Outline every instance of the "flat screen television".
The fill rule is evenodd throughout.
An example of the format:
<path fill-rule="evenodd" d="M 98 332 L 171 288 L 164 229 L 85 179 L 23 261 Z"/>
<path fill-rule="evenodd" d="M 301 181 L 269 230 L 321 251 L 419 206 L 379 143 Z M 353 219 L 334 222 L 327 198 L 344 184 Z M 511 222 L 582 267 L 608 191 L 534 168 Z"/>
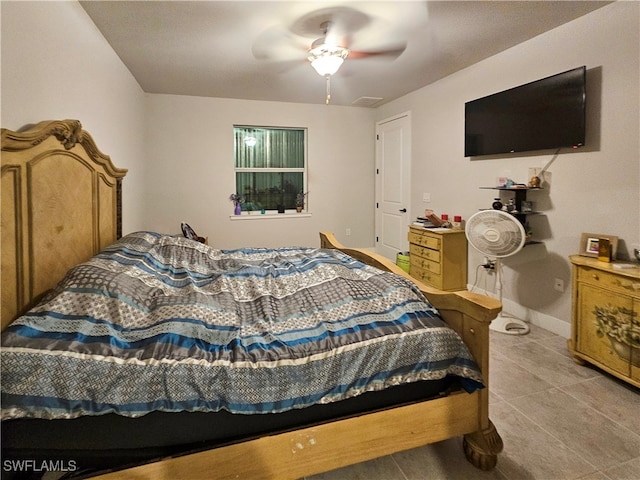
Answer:
<path fill-rule="evenodd" d="M 465 157 L 561 148 L 566 147 L 577 148 L 583 146 L 585 141 L 586 66 L 577 68 L 465 103 Z"/>

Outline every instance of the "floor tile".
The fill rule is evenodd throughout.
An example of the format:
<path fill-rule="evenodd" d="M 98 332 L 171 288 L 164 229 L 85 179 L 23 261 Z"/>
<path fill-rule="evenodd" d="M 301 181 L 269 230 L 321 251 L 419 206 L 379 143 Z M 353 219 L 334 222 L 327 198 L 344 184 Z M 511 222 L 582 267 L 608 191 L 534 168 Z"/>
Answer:
<path fill-rule="evenodd" d="M 599 471 L 592 474 L 590 474 L 580 478 L 579 480 L 612 480 L 612 479 L 603 473 Z"/>
<path fill-rule="evenodd" d="M 478 469 L 468 462 L 464 456 L 461 438 L 453 438 L 439 443 L 402 452 L 393 455 L 405 476 L 409 480 L 455 480 L 480 479 L 507 480 L 498 470 L 486 472 Z"/>
<path fill-rule="evenodd" d="M 504 442 L 504 451 L 499 455 L 497 468 L 507 479 L 538 479 L 542 480 L 569 479 L 576 479 L 596 471 L 595 467 L 542 428 L 534 423 L 508 404 L 502 404 L 493 409 L 492 419 Z"/>
<path fill-rule="evenodd" d="M 575 363 L 572 359 L 548 349 L 535 342 L 527 342 L 500 350 L 505 356 L 530 372 L 535 372 L 535 375 L 553 385 L 558 386 L 569 385 L 590 378 L 596 377 L 600 374 L 588 366 L 582 366 Z"/>
<path fill-rule="evenodd" d="M 640 435 L 640 389 L 636 389 L 608 376 L 602 376 L 561 388 L 577 400 L 584 402 L 617 423 Z"/>
<path fill-rule="evenodd" d="M 400 469 L 394 459 L 390 456 L 386 456 L 328 472 L 308 477 L 307 480 L 371 480 L 375 479 L 386 480 L 406 480 Z"/>
<path fill-rule="evenodd" d="M 537 343 L 558 353 L 569 358 L 573 359 L 573 357 L 569 351 L 567 345 L 567 339 L 563 337 L 555 335 L 557 336 L 551 336 L 538 340 Z"/>
<path fill-rule="evenodd" d="M 519 365 L 515 362 L 495 351 L 490 357 L 489 374 L 489 385 L 490 391 L 507 400 L 511 398 L 541 391 L 551 388 L 552 385 Z"/>
<path fill-rule="evenodd" d="M 640 436 L 621 426 L 606 417 L 594 409 L 558 389 L 552 389 L 547 391 L 513 399 L 510 403 L 529 419 L 555 438 L 559 440 L 601 470 L 630 460 L 638 456 L 640 451 Z"/>
<path fill-rule="evenodd" d="M 640 479 L 640 457 L 639 457 L 620 465 L 612 467 L 604 471 L 608 478 L 612 480 L 636 480 Z"/>

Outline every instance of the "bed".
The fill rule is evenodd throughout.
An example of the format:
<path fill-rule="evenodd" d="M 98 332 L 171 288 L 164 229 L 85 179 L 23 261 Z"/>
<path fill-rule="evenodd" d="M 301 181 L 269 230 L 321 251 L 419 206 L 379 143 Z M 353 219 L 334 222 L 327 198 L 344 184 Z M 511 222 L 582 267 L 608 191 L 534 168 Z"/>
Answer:
<path fill-rule="evenodd" d="M 503 443 L 488 416 L 488 325 L 501 309 L 498 301 L 470 292 L 440 292 L 413 279 L 387 259 L 363 249 L 346 248 L 329 232 L 320 232 L 320 247 L 222 250 L 181 237 L 153 232 L 121 233 L 122 180 L 127 170 L 116 168 L 77 120 L 44 121 L 18 132 L 2 129 L 2 308 L 3 348 L 2 437 L 3 476 L 18 478 L 56 470 L 72 478 L 299 478 L 456 436 L 464 436 L 464 454 L 478 469 L 493 469 Z"/>

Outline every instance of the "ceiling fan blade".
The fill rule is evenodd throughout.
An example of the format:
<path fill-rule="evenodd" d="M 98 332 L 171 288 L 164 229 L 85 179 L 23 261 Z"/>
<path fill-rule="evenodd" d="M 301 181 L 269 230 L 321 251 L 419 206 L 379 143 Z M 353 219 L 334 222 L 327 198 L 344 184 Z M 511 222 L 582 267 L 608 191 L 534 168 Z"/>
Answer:
<path fill-rule="evenodd" d="M 265 30 L 258 35 L 252 45 L 252 53 L 254 57 L 259 60 L 276 61 L 300 60 L 306 58 L 307 49 L 308 49 L 307 41 L 292 33 L 282 28 L 274 26 Z"/>
<path fill-rule="evenodd" d="M 393 48 L 383 50 L 373 51 L 350 51 L 348 58 L 351 59 L 359 59 L 375 57 L 385 57 L 392 60 L 398 58 L 405 50 L 407 45 L 406 44 Z"/>
<path fill-rule="evenodd" d="M 290 31 L 295 34 L 305 37 L 313 39 L 324 36 L 335 36 L 339 37 L 344 35 L 348 32 L 352 32 L 360 30 L 370 22 L 369 16 L 363 12 L 347 6 L 334 6 L 311 11 L 296 20 L 290 27 Z"/>

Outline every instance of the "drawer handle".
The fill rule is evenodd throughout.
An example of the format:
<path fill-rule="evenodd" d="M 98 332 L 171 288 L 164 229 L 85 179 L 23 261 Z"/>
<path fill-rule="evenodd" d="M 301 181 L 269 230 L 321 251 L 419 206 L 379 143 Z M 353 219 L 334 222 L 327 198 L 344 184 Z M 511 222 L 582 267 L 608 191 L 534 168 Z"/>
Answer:
<path fill-rule="evenodd" d="M 617 278 L 614 282 L 615 285 L 626 289 L 632 290 L 636 290 L 640 289 L 640 284 L 635 284 L 630 282 L 628 283 L 624 283 L 618 279 Z"/>
<path fill-rule="evenodd" d="M 593 279 L 598 280 L 599 280 L 599 276 L 598 275 L 594 273 L 595 274 L 592 274 Z"/>
<path fill-rule="evenodd" d="M 475 333 L 475 332 L 474 328 L 470 328 L 469 331 L 473 336 Z"/>

